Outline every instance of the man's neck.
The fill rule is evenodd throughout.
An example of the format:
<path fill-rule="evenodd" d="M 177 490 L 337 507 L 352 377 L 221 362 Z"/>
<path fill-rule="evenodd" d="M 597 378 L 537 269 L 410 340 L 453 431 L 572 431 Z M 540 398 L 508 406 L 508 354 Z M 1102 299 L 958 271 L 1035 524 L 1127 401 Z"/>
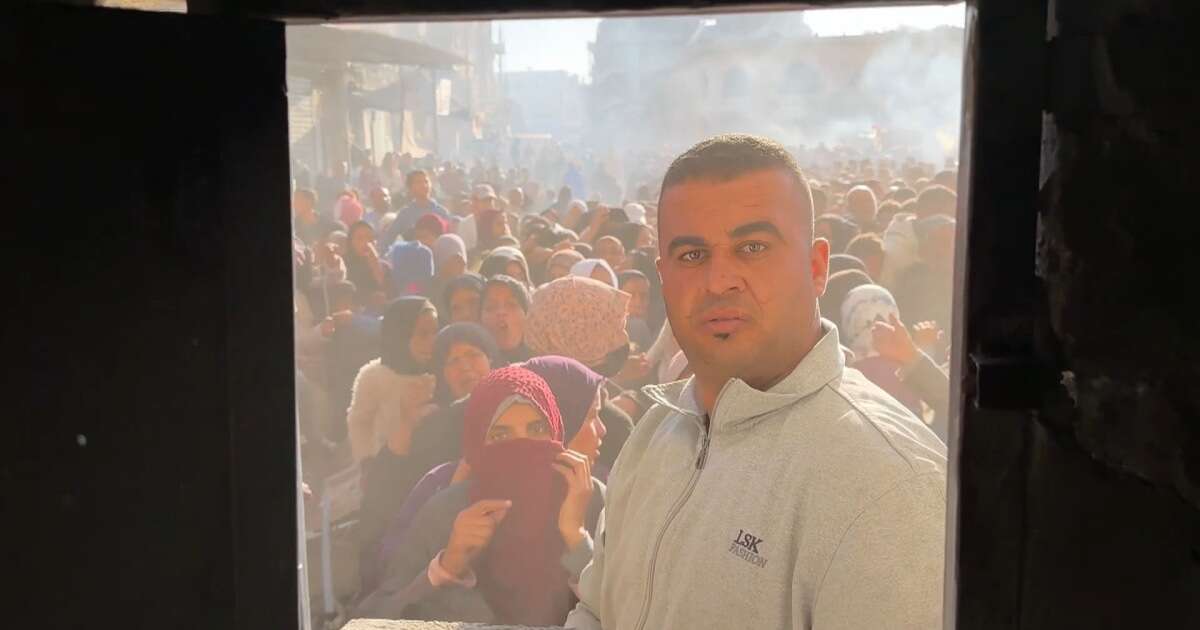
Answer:
<path fill-rule="evenodd" d="M 412 200 L 412 204 L 419 207 L 430 206 L 433 200 L 429 197 L 421 198 L 417 198 L 413 197 Z"/>
<path fill-rule="evenodd" d="M 710 415 L 715 407 L 716 401 L 721 390 L 730 377 L 714 376 L 704 377 L 698 372 L 694 374 L 694 393 L 695 401 L 700 408 L 706 415 Z"/>
<path fill-rule="evenodd" d="M 696 401 L 706 414 L 711 414 L 716 405 L 720 392 L 731 379 L 739 378 L 752 388 L 766 392 L 790 376 L 811 352 L 821 337 L 821 330 L 819 322 L 813 337 L 805 343 L 803 351 L 793 358 L 782 362 L 780 368 L 766 373 L 738 375 L 721 372 L 707 373 L 701 369 L 694 369 L 694 388 Z"/>

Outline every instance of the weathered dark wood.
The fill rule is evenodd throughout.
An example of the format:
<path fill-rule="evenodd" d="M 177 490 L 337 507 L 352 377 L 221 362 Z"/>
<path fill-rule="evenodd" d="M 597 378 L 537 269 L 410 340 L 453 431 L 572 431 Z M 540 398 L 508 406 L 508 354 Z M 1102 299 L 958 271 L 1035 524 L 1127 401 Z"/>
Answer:
<path fill-rule="evenodd" d="M 288 204 L 288 169 L 282 25 L 191 16 L 42 6 L 0 12 L 0 38 L 5 80 L 0 116 L 5 149 L 5 256 L 9 287 L 3 305 L 7 434 L 0 463 L 8 572 L 5 623 L 10 627 L 285 628 L 296 624 L 295 463 Z"/>
<path fill-rule="evenodd" d="M 1041 133 L 1044 3 L 1034 0 L 1001 1 L 979 0 L 968 8 L 959 204 L 957 284 L 953 399 L 959 406 L 961 421 L 951 428 L 952 474 L 950 496 L 952 526 L 948 528 L 948 584 L 947 627 L 976 630 L 1008 630 L 1018 628 L 1023 547 L 1027 438 L 1032 411 L 979 409 L 976 405 L 974 364 L 968 357 L 1024 360 L 1033 355 L 1035 314 L 1040 290 L 1034 272 L 1038 167 Z"/>

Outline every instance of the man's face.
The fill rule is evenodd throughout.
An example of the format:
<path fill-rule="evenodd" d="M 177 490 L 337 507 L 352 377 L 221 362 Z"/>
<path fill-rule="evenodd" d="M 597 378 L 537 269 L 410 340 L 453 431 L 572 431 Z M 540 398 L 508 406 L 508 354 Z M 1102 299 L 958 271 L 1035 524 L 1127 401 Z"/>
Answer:
<path fill-rule="evenodd" d="M 828 268 L 828 242 L 811 238 L 811 194 L 782 169 L 747 173 L 729 181 L 691 180 L 672 186 L 662 193 L 659 232 L 660 259 L 658 263 L 669 322 L 683 350 L 698 374 L 742 379 L 755 387 L 768 387 L 791 370 L 815 342 L 818 334 L 816 300 L 824 291 Z"/>
<path fill-rule="evenodd" d="M 409 194 L 414 200 L 423 201 L 429 199 L 431 188 L 431 183 L 427 175 L 423 173 L 412 177 L 408 184 Z"/>

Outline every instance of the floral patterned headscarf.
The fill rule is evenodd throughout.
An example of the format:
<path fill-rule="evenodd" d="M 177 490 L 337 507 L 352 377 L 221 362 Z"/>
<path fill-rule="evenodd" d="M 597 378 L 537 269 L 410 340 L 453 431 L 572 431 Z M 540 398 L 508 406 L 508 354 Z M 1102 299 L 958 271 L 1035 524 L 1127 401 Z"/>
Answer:
<path fill-rule="evenodd" d="M 536 355 L 557 355 L 569 357 L 589 366 L 600 365 L 609 354 L 629 343 L 626 321 L 630 295 L 606 284 L 589 278 L 567 276 L 545 284 L 534 292 L 525 327 L 525 342 Z"/>

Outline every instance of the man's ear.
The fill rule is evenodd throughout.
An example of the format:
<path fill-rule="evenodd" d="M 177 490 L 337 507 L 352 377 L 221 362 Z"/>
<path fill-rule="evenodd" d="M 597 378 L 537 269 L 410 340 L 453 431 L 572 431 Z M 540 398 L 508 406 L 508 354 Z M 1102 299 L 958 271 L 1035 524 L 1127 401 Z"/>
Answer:
<path fill-rule="evenodd" d="M 810 265 L 814 296 L 819 297 L 824 295 L 828 279 L 830 248 L 829 242 L 823 238 L 815 238 L 810 249 Z"/>

